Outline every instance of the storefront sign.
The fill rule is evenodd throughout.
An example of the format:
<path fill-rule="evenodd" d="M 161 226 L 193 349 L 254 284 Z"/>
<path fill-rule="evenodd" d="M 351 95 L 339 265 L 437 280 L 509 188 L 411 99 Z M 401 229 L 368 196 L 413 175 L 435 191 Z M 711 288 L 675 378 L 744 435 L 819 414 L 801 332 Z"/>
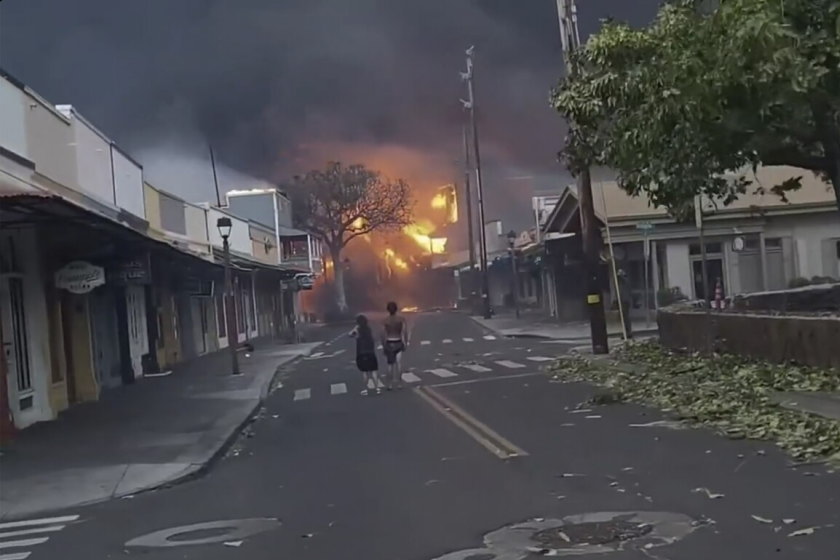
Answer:
<path fill-rule="evenodd" d="M 105 284 L 105 269 L 85 261 L 73 261 L 55 273 L 55 284 L 57 288 L 66 290 L 75 294 L 84 294 L 89 292 L 101 285 Z"/>
<path fill-rule="evenodd" d="M 114 267 L 109 273 L 115 282 L 124 285 L 139 285 L 151 283 L 151 269 L 148 254 L 142 256 L 121 262 Z"/>

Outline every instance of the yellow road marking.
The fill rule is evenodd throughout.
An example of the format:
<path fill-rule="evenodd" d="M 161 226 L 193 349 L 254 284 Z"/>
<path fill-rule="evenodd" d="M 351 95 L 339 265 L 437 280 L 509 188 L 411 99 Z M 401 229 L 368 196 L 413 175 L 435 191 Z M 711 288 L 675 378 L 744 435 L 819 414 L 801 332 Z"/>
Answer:
<path fill-rule="evenodd" d="M 443 395 L 432 387 L 421 387 L 413 390 L 431 406 L 452 422 L 489 451 L 500 459 L 507 459 L 520 456 L 528 456 L 526 452 L 490 428 Z"/>

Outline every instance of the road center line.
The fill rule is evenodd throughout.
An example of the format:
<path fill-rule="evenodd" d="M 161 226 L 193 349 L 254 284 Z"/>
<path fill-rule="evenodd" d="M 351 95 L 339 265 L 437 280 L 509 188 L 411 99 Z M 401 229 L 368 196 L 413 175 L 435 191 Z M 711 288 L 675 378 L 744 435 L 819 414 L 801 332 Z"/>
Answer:
<path fill-rule="evenodd" d="M 431 387 L 421 387 L 414 390 L 422 398 L 436 410 L 446 417 L 494 455 L 501 459 L 507 459 L 527 455 L 529 454 L 493 430 L 435 389 Z"/>

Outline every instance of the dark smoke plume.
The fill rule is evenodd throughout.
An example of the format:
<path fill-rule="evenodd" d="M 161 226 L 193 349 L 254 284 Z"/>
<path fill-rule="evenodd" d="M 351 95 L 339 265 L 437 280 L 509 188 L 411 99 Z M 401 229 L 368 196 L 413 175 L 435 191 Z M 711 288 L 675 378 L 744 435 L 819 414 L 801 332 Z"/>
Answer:
<path fill-rule="evenodd" d="M 464 95 L 458 74 L 462 69 L 464 48 L 476 44 L 476 78 L 487 183 L 488 217 L 501 217 L 513 227 L 528 225 L 529 198 L 534 191 L 556 190 L 568 179 L 554 158 L 563 136 L 563 124 L 547 105 L 548 92 L 563 71 L 554 0 L 4 0 L 0 6 L 0 64 L 55 103 L 70 103 L 146 164 L 148 176 L 163 187 L 194 200 L 212 200 L 206 150 L 208 140 L 226 165 L 276 182 L 331 158 L 365 160 L 368 154 L 406 153 L 415 164 L 416 181 L 433 184 L 459 178 L 462 113 L 458 99 Z M 586 0 L 579 2 L 582 35 L 590 34 L 607 15 L 641 24 L 652 18 L 658 0 Z M 401 173 L 396 159 L 388 172 Z"/>

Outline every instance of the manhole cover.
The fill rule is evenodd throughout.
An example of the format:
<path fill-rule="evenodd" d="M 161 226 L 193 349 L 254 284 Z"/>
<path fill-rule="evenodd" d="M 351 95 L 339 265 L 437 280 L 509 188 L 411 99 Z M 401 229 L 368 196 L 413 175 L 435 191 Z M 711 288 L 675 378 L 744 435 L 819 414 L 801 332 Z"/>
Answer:
<path fill-rule="evenodd" d="M 537 519 L 504 527 L 484 536 L 484 548 L 455 551 L 439 557 L 435 560 L 524 560 L 540 556 L 580 556 L 618 552 L 625 549 L 632 549 L 647 552 L 651 549 L 669 545 L 681 540 L 703 524 L 683 514 L 668 512 L 596 512 L 569 516 L 559 519 Z"/>
<path fill-rule="evenodd" d="M 586 545 L 603 545 L 611 543 L 616 543 L 644 536 L 652 531 L 653 527 L 646 523 L 636 523 L 618 519 L 601 523 L 594 522 L 573 524 L 567 524 L 537 532 L 531 538 L 539 545 L 550 548 L 565 548 Z"/>

